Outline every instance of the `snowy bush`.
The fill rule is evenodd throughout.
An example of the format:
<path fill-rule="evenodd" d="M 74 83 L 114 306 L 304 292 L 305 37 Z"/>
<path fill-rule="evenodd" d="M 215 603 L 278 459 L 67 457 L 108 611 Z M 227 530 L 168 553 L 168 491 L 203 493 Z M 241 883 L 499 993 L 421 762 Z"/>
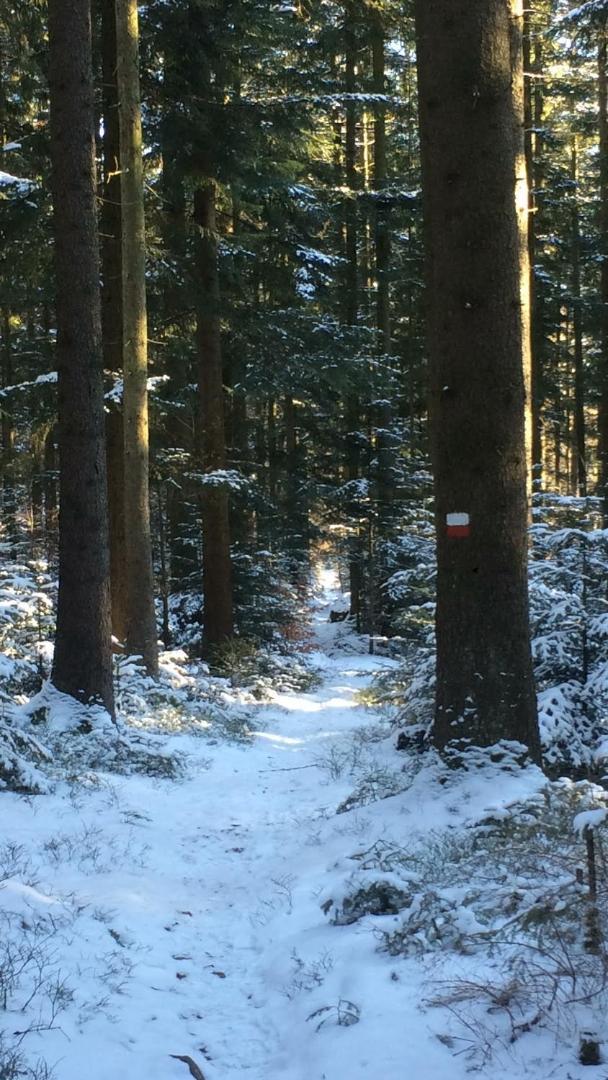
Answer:
<path fill-rule="evenodd" d="M 433 986 L 426 1001 L 450 1020 L 444 1043 L 467 1053 L 473 1064 L 482 1064 L 538 1025 L 574 1042 L 579 1031 L 600 1029 L 608 1002 L 608 872 L 601 839 L 608 815 L 608 794 L 591 783 L 563 780 L 546 784 L 533 795 L 485 811 L 463 826 L 428 831 L 404 845 L 383 837 L 348 860 L 355 868 L 320 903 L 324 912 L 338 927 L 358 922 L 377 936 L 380 950 L 391 956 L 414 958 L 436 954 L 445 968 L 448 952 L 458 956 L 463 967 Z M 436 770 L 424 782 L 463 795 L 467 787 L 461 774 L 446 775 Z M 595 852 L 592 872 L 584 831 L 589 824 L 595 829 Z"/>
<path fill-rule="evenodd" d="M 21 729 L 15 724 L 5 722 L 0 724 L 0 791 L 8 790 L 23 794 L 42 794 L 50 789 L 48 778 L 44 774 L 44 766 L 50 764 L 52 756 L 49 750 L 32 734 Z"/>
<path fill-rule="evenodd" d="M 594 772 L 596 748 L 608 710 L 608 641 L 606 637 L 608 602 L 605 583 L 608 572 L 608 531 L 592 527 L 597 521 L 596 500 L 538 494 L 535 498 L 534 523 L 531 530 L 531 553 L 529 569 L 532 648 L 539 700 L 539 718 L 545 762 L 553 772 L 567 771 L 574 776 Z"/>

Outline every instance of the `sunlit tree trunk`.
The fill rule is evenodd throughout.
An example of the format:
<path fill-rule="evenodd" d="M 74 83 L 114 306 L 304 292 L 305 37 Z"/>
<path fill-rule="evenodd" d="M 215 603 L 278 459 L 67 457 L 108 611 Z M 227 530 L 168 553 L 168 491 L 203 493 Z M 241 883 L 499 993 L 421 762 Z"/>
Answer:
<path fill-rule="evenodd" d="M 127 588 L 126 621 L 126 643 L 129 654 L 141 655 L 148 674 L 157 674 L 158 658 L 150 525 L 147 366 L 147 325 L 145 271 L 145 229 L 141 115 L 139 83 L 139 48 L 137 0 L 116 0 L 117 36 L 117 75 L 119 111 L 121 178 L 123 365 L 124 482 L 124 511 Z"/>
<path fill-rule="evenodd" d="M 587 492 L 586 442 L 584 405 L 585 399 L 583 356 L 583 330 L 581 284 L 581 243 L 578 198 L 578 156 L 576 135 L 573 134 L 571 148 L 571 178 L 573 185 L 573 201 L 571 221 L 572 318 L 574 363 L 573 470 L 573 484 L 579 496 L 585 496 Z"/>
<path fill-rule="evenodd" d="M 344 160 L 346 185 L 348 190 L 345 208 L 345 241 L 344 318 L 347 325 L 356 326 L 358 319 L 359 279 L 358 254 L 358 209 L 355 197 L 358 186 L 356 135 L 357 107 L 353 98 L 349 97 L 346 107 L 345 142 Z M 350 614 L 355 618 L 357 629 L 360 629 L 363 579 L 362 570 L 362 542 L 359 525 L 360 509 L 358 496 L 354 493 L 349 500 L 349 513 L 352 519 L 353 536 L 349 556 Z M 347 396 L 345 410 L 346 432 L 346 478 L 354 490 L 361 474 L 361 457 L 360 440 L 361 412 L 358 395 L 354 391 Z M 348 95 L 354 95 L 356 90 L 356 42 L 353 6 L 348 2 L 345 6 L 345 90 Z"/>
<path fill-rule="evenodd" d="M 528 345 L 526 322 L 522 308 L 527 291 L 526 238 L 527 201 L 523 136 L 522 9 L 520 0 L 416 0 L 420 118 L 427 264 L 427 332 L 430 361 L 430 398 L 437 537 L 437 681 L 434 738 L 440 748 L 463 739 L 484 746 L 505 738 L 525 743 L 536 758 L 540 751 L 530 648 L 527 584 L 527 524 L 524 367 Z"/>
<path fill-rule="evenodd" d="M 88 0 L 49 0 L 49 63 L 51 147 L 57 305 L 58 429 L 60 463 L 59 578 L 56 636 L 52 680 L 56 687 L 82 701 L 99 700 L 113 713 L 110 597 L 99 273 L 97 234 L 93 83 L 91 65 L 91 18 Z"/>
<path fill-rule="evenodd" d="M 386 104 L 377 100 L 374 106 L 374 153 L 373 166 L 376 197 L 375 220 L 376 308 L 376 324 L 379 334 L 381 351 L 387 356 L 391 350 L 391 324 L 389 274 L 391 245 L 389 224 L 387 218 L 387 207 L 381 195 L 387 183 Z M 380 527 L 386 522 L 389 507 L 394 494 L 394 466 L 390 430 L 392 415 L 388 388 L 380 386 L 378 395 L 382 403 L 376 407 L 377 430 L 376 447 L 378 462 L 378 511 Z M 373 11 L 371 28 L 373 88 L 375 94 L 380 96 L 386 94 L 385 79 L 385 37 L 380 12 Z"/>
<path fill-rule="evenodd" d="M 10 394 L 5 394 L 0 397 L 0 426 L 2 458 L 2 516 L 7 536 L 12 543 L 16 538 L 15 533 L 16 523 L 15 519 L 16 509 L 14 478 L 15 429 L 13 416 L 12 399 Z M 2 314 L 1 373 L 1 386 L 4 391 L 14 383 L 13 362 L 13 352 L 10 315 L 7 309 Z"/>
<path fill-rule="evenodd" d="M 102 328 L 104 369 L 117 378 L 122 374 L 123 363 L 122 344 L 122 283 L 120 142 L 116 72 L 116 19 L 115 0 L 101 0 L 101 51 L 102 69 L 103 165 L 100 222 L 102 272 Z M 113 636 L 122 644 L 126 642 L 126 612 L 127 580 L 125 546 L 124 501 L 124 460 L 122 402 L 111 402 L 108 407 L 106 422 L 112 623 Z"/>

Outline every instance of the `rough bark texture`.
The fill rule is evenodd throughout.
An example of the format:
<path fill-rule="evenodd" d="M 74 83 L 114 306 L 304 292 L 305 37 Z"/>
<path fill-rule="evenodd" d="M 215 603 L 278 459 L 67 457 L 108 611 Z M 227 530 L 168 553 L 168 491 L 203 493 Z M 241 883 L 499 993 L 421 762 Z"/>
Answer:
<path fill-rule="evenodd" d="M 105 370 L 117 376 L 122 372 L 122 267 L 121 244 L 121 190 L 118 103 L 116 76 L 116 21 L 115 0 L 102 0 L 101 9 L 102 107 L 103 123 L 103 176 L 100 224 L 102 268 L 102 319 L 103 361 Z M 106 416 L 112 627 L 113 636 L 121 643 L 126 641 L 127 623 L 126 613 L 127 579 L 125 552 L 124 491 L 124 465 L 122 405 L 112 405 Z"/>
<path fill-rule="evenodd" d="M 200 442 L 203 470 L 208 473 L 226 468 L 226 454 L 224 420 L 224 395 L 220 331 L 215 198 L 215 183 L 208 181 L 196 190 L 194 200 L 194 216 L 198 231 L 196 243 L 196 264 L 198 291 L 197 338 L 199 360 Z M 233 605 L 228 492 L 224 486 L 204 485 L 202 498 L 203 526 L 204 645 L 207 650 L 229 638 L 233 632 Z"/>
<path fill-rule="evenodd" d="M 151 541 L 149 490 L 149 457 L 147 368 L 147 322 L 145 276 L 145 230 L 141 116 L 139 81 L 138 13 L 136 0 L 116 0 L 117 40 L 117 73 L 119 112 L 122 205 L 123 386 L 125 530 L 127 587 L 126 637 L 128 653 L 140 655 L 149 674 L 157 674 L 158 657 Z"/>
<path fill-rule="evenodd" d="M 49 0 L 49 63 L 52 175 L 57 299 L 58 429 L 60 465 L 59 586 L 56 639 L 52 678 L 55 687 L 85 702 L 100 700 L 113 712 L 106 472 L 104 436 L 101 330 L 94 152 L 94 104 L 91 65 L 91 20 L 88 0 Z"/>
<path fill-rule="evenodd" d="M 427 269 L 427 305 L 433 464 L 435 479 L 438 570 L 437 595 L 437 687 L 434 737 L 439 747 L 463 738 L 485 746 L 504 738 L 522 741 L 537 758 L 539 743 L 529 639 L 526 566 L 527 544 L 526 455 L 524 433 L 525 384 L 522 360 L 526 350 L 522 314 L 524 257 L 527 207 L 523 137 L 522 10 L 517 0 L 417 0 L 416 12 Z M 453 513 L 470 515 L 470 535 L 448 536 L 446 517 Z"/>

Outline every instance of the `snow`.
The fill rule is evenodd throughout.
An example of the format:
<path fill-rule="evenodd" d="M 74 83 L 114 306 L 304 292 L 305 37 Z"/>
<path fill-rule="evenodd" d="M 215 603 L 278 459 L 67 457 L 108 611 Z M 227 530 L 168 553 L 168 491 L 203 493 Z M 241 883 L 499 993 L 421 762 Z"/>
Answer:
<path fill-rule="evenodd" d="M 19 840 L 16 853 L 0 852 L 0 926 L 17 936 L 27 924 L 47 965 L 37 969 L 61 990 L 62 1011 L 54 1018 L 52 995 L 40 996 L 25 1010 L 37 1029 L 25 1037 L 22 1048 L 55 1064 L 58 1080 L 102 1080 L 123 1076 L 139 1080 L 185 1080 L 190 1056 L 208 1080 L 245 1077 L 249 1080 L 464 1080 L 470 1068 L 465 1056 L 455 1055 L 446 1032 L 452 1013 L 423 1004 L 435 995 L 438 980 L 492 976 L 494 960 L 439 951 L 427 959 L 378 953 L 378 934 L 398 925 L 396 914 L 370 915 L 348 925 L 334 925 L 330 916 L 353 886 L 368 887 L 381 878 L 387 887 L 412 889 L 416 907 L 417 875 L 405 869 L 376 872 L 366 854 L 425 845 L 438 830 L 465 829 L 483 819 L 501 820 L 515 802 L 540 794 L 546 780 L 535 767 L 503 774 L 479 768 L 454 784 L 435 784 L 432 765 L 406 779 L 384 716 L 360 703 L 359 692 L 394 661 L 371 655 L 344 623 L 329 624 L 328 613 L 338 602 L 336 577 L 326 570 L 319 578 L 326 594 L 317 609 L 311 658 L 323 676 L 320 685 L 306 692 L 274 690 L 262 703 L 246 699 L 252 733 L 239 741 L 209 740 L 189 730 L 165 736 L 166 749 L 177 750 L 189 760 L 186 778 L 86 773 L 35 799 L 3 794 L 3 836 Z M 525 1036 L 490 1066 L 494 1080 L 518 1077 L 584 1080 L 574 1052 L 540 1031 Z M 390 769 L 394 794 L 337 813 L 359 778 Z M 437 893 L 439 903 L 453 901 L 457 933 L 482 933 L 484 928 L 466 902 L 466 888 L 453 886 Z M 4 1022 L 8 1033 L 26 1025 L 21 1010 L 29 991 L 14 991 Z M 577 815 L 594 825 L 605 810 Z M 163 658 L 168 667 L 184 659 L 178 651 Z M 242 694 L 232 691 L 234 707 L 243 708 Z"/>
<path fill-rule="evenodd" d="M 0 189 L 5 188 L 12 188 L 16 189 L 17 193 L 21 195 L 26 194 L 35 186 L 33 182 L 29 180 L 15 176 L 4 171 L 0 170 Z"/>
<path fill-rule="evenodd" d="M 596 809 L 582 812 L 576 815 L 573 822 L 574 831 L 582 836 L 587 830 L 591 831 L 604 822 L 608 816 L 608 809 L 603 808 Z"/>

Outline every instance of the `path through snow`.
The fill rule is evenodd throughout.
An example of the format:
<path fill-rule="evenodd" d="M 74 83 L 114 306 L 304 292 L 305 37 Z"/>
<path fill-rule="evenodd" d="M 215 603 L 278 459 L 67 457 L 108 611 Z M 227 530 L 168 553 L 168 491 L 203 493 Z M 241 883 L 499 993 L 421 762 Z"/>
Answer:
<path fill-rule="evenodd" d="M 326 608 L 317 612 L 315 663 L 323 670 L 322 686 L 305 694 L 277 693 L 273 701 L 252 706 L 256 731 L 248 743 L 210 743 L 194 736 L 176 736 L 191 756 L 190 779 L 180 783 L 141 776 L 108 779 L 99 790 L 27 800 L 5 794 L 6 836 L 17 839 L 41 867 L 40 884 L 13 877 L 0 896 L 4 910 L 57 911 L 58 938 L 52 942 L 56 964 L 76 989 L 74 1000 L 57 1018 L 57 1029 L 26 1038 L 27 1054 L 38 1052 L 55 1065 L 57 1080 L 188 1080 L 188 1067 L 169 1055 L 190 1055 L 208 1080 L 440 1080 L 465 1076 L 466 1065 L 437 1040 L 430 1017 L 420 1012 L 421 985 L 428 973 L 418 964 L 377 954 L 377 937 L 365 922 L 337 928 L 321 910 L 356 866 L 351 857 L 381 837 L 405 844 L 423 828 L 477 813 L 497 798 L 486 782 L 471 783 L 463 807 L 420 790 L 337 815 L 336 808 L 352 790 L 358 763 L 371 768 L 376 750 L 360 735 L 382 719 L 357 702 L 357 693 L 388 660 L 335 648 L 340 627 L 328 624 Z M 351 1002 L 360 1022 L 348 1026 L 335 1024 L 340 1002 Z M 402 766 L 391 745 L 389 761 L 396 772 Z M 523 1074 L 492 1068 L 493 1078 Z"/>

